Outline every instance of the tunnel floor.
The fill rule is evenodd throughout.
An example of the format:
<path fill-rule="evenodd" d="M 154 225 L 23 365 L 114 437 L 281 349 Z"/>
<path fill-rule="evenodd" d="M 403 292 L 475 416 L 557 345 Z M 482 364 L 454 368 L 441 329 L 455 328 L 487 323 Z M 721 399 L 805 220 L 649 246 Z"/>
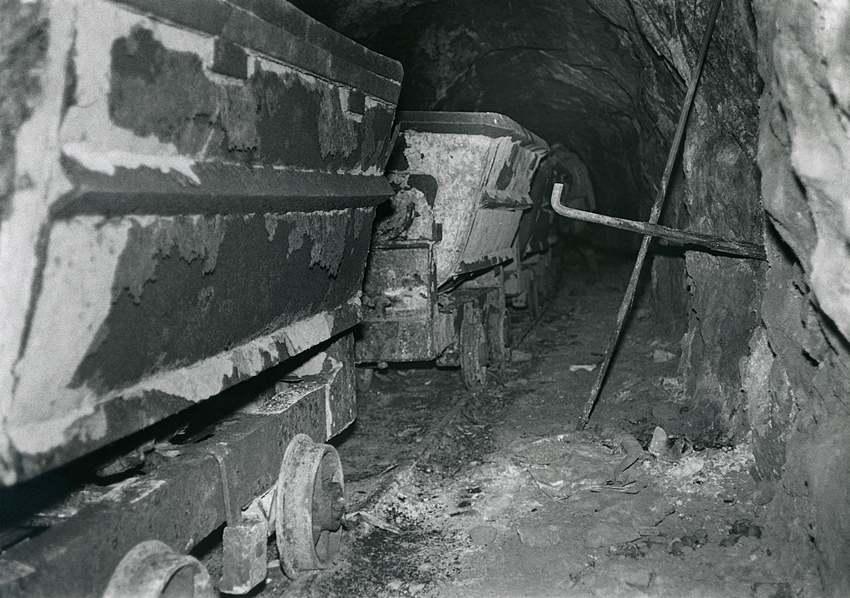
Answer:
<path fill-rule="evenodd" d="M 788 579 L 776 557 L 778 544 L 784 541 L 765 519 L 765 506 L 772 496 L 770 487 L 756 482 L 750 474 L 753 458 L 748 447 L 703 446 L 684 433 L 700 423 L 677 400 L 683 393 L 676 376 L 679 353 L 678 340 L 658 332 L 644 300 L 636 306 L 598 404 L 585 431 L 573 431 L 590 390 L 628 280 L 632 263 L 604 258 L 595 277 L 577 255 L 567 255 L 559 294 L 514 352 L 512 361 L 489 375 L 489 387 L 474 393 L 464 390 L 457 370 L 392 367 L 375 375 L 369 390 L 359 393 L 358 422 L 336 443 L 345 470 L 349 509 L 342 549 L 331 568 L 289 583 L 273 565 L 261 596 L 302 597 L 418 596 L 422 597 L 529 596 L 787 597 L 820 595 L 810 579 Z M 658 425 L 670 436 L 653 444 L 653 454 L 629 452 L 639 460 L 614 478 L 635 439 L 645 449 Z M 515 339 L 530 329 L 528 317 L 518 311 L 513 316 Z"/>

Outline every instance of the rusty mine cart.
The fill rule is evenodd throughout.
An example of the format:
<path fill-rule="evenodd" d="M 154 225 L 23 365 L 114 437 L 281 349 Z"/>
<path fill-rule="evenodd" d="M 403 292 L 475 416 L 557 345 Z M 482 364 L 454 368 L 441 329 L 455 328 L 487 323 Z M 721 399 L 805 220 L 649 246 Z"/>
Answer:
<path fill-rule="evenodd" d="M 556 143 L 541 162 L 533 179 L 530 192 L 533 207 L 523 213 L 513 247 L 514 251 L 513 260 L 504 267 L 505 287 L 508 304 L 515 308 L 527 308 L 532 319 L 537 319 L 547 301 L 554 296 L 558 281 L 555 249 L 560 241 L 558 225 L 564 226 L 564 221 L 558 218 L 550 203 L 551 190 L 556 183 L 563 183 L 569 191 L 565 200 L 568 205 L 588 211 L 595 211 L 596 206 L 592 187 L 586 167 L 579 157 Z M 582 224 L 570 223 L 573 228 Z"/>
<path fill-rule="evenodd" d="M 266 540 L 274 533 L 286 575 L 328 566 L 339 544 L 344 488 L 339 457 L 325 441 L 344 430 L 355 418 L 353 327 L 361 320 L 360 292 L 376 206 L 393 193 L 384 175 L 402 72 L 399 63 L 371 52 L 318 23 L 285 2 L 118 0 L 53 0 L 45 14 L 47 57 L 41 79 L 45 93 L 18 139 L 17 180 L 27 181 L 11 198 L 0 233 L 0 297 L 3 325 L 0 383 L 0 541 L 0 596 L 213 596 L 213 582 L 203 564 L 188 551 L 223 526 L 223 576 L 215 585 L 227 593 L 247 594 L 267 577 Z M 46 505 L 41 499 L 62 483 L 70 486 Z"/>
<path fill-rule="evenodd" d="M 544 141 L 506 116 L 490 113 L 430 112 L 401 112 L 400 131 L 386 172 L 396 194 L 378 217 L 364 283 L 364 321 L 354 349 L 363 380 L 367 385 L 373 366 L 396 362 L 436 361 L 439 366 L 460 366 L 463 382 L 470 389 L 486 383 L 486 367 L 506 359 L 508 326 L 502 265 L 514 257 L 513 244 L 523 211 L 531 207 L 529 192 L 532 177 L 548 147 Z"/>

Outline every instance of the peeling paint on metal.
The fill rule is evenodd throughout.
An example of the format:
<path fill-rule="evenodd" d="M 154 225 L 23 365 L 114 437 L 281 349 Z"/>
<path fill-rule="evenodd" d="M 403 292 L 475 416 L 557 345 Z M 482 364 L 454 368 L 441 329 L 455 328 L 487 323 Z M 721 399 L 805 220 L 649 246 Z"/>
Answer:
<path fill-rule="evenodd" d="M 257 157 L 264 123 L 256 108 L 265 101 L 273 102 L 283 79 L 298 87 L 302 104 L 277 105 L 276 124 L 306 121 L 305 136 L 288 136 L 293 151 L 256 159 L 251 165 L 301 171 L 382 175 L 394 106 L 367 96 L 349 101 L 353 89 L 246 50 L 249 80 L 237 80 L 212 73 L 215 38 L 147 16 L 106 0 L 68 0 L 47 3 L 50 27 L 42 101 L 20 129 L 15 156 L 18 185 L 0 235 L 0 280 L 16 282 L 0 287 L 0 303 L 4 310 L 0 375 L 0 469 L 4 484 L 14 483 L 16 471 L 28 476 L 98 445 L 215 394 L 230 385 L 325 339 L 334 329 L 334 318 L 317 310 L 339 313 L 336 325 L 352 326 L 360 309 L 343 308 L 363 276 L 353 265 L 364 260 L 373 212 L 371 208 L 293 215 L 276 239 L 280 217 L 260 214 L 224 216 L 74 216 L 80 212 L 50 213 L 51 204 L 76 192 L 81 203 L 98 194 L 84 183 L 74 190 L 61 165 L 73 163 L 94 173 L 125 177 L 128 169 L 157 180 L 167 172 L 181 185 L 198 184 L 197 162 L 245 164 Z M 180 323 L 169 321 L 151 335 L 145 328 L 171 302 L 188 298 L 190 314 L 198 323 L 232 299 L 222 295 L 229 277 L 240 274 L 252 256 L 238 249 L 238 227 L 266 264 L 304 247 L 291 261 L 304 272 L 310 290 L 302 308 L 282 301 L 264 302 L 262 316 L 219 329 L 211 342 L 208 327 L 163 349 L 168 335 L 179 336 Z M 173 92 L 186 81 L 193 86 L 190 107 L 163 121 L 148 119 L 149 129 L 139 127 L 139 116 L 154 116 L 158 108 L 135 90 Z M 152 56 L 173 71 L 151 88 L 139 83 L 148 74 L 143 58 Z M 310 163 L 286 161 L 312 142 Z M 149 413 L 129 410 L 144 401 L 153 406 Z M 294 119 L 300 109 L 315 112 L 316 118 Z M 126 105 L 111 105 L 119 86 Z M 280 297 L 280 284 L 261 280 Z M 265 131 L 281 139 L 288 128 Z M 108 208 L 111 197 L 96 196 Z M 264 76 L 275 82 L 266 88 Z"/>
<path fill-rule="evenodd" d="M 21 125 L 15 140 L 15 172 L 18 181 L 27 183 L 16 185 L 0 233 L 0 280 L 14 283 L 0 285 L 0 303 L 4 312 L 0 334 L 0 413 L 7 413 L 13 396 L 15 381 L 14 365 L 19 356 L 21 339 L 29 317 L 35 278 L 38 270 L 38 241 L 51 198 L 68 191 L 71 184 L 62 176 L 56 132 L 62 115 L 65 84 L 66 58 L 73 44 L 73 7 L 70 3 L 54 2 L 47 7 L 50 24 L 48 47 L 44 70 L 41 74 L 42 90 L 41 100 L 28 120 Z M 12 458 L 4 421 L 0 418 L 0 463 L 10 463 Z M 15 480 L 4 473 L 1 482 L 11 484 Z"/>
<path fill-rule="evenodd" d="M 159 479 L 131 478 L 117 483 L 106 493 L 96 496 L 90 498 L 87 502 L 94 504 L 104 503 L 125 504 L 133 504 L 139 502 L 165 484 L 165 480 Z"/>
<path fill-rule="evenodd" d="M 329 358 L 328 354 L 325 352 L 320 352 L 312 357 L 293 371 L 293 375 L 298 376 L 314 376 L 320 374 L 324 370 Z"/>
<path fill-rule="evenodd" d="M 493 264 L 510 259 L 513 255 L 512 243 L 518 229 L 522 213 L 521 211 L 499 210 L 482 209 L 477 212 L 472 223 L 468 241 L 462 256 L 462 264 L 469 265 L 490 258 L 496 258 Z"/>
<path fill-rule="evenodd" d="M 131 130 L 115 125 L 111 120 L 109 107 L 112 64 L 112 54 L 108 50 L 116 39 L 131 38 L 134 30 L 144 29 L 164 47 L 174 51 L 190 53 L 205 65 L 212 65 L 214 50 L 213 41 L 207 38 L 189 35 L 183 30 L 122 9 L 111 3 L 98 0 L 78 0 L 74 3 L 76 12 L 76 64 L 80 65 L 77 74 L 76 104 L 68 109 L 60 133 L 64 153 L 77 160 L 87 168 L 112 175 L 117 167 L 134 168 L 145 166 L 166 172 L 176 171 L 196 184 L 201 183 L 192 170 L 194 158 L 181 155 L 175 143 L 159 141 L 154 134 L 139 136 Z"/>
<path fill-rule="evenodd" d="M 371 225 L 373 221 L 372 215 L 370 212 L 363 210 L 357 210 L 354 215 L 354 238 L 360 238 L 366 228 L 367 234 L 371 234 Z"/>
<path fill-rule="evenodd" d="M 202 183 L 191 169 L 196 160 L 178 155 L 164 156 L 142 155 L 135 153 L 115 150 L 103 151 L 93 151 L 87 144 L 79 143 L 66 143 L 63 147 L 63 154 L 75 160 L 88 170 L 99 172 L 112 176 L 116 173 L 116 168 L 136 169 L 144 166 L 167 174 L 173 171 L 181 174 L 198 186 Z"/>
<path fill-rule="evenodd" d="M 275 236 L 278 223 L 279 222 L 277 214 L 265 214 L 264 217 L 265 226 L 268 236 L 269 242 L 273 241 Z"/>
<path fill-rule="evenodd" d="M 139 397 L 150 391 L 158 391 L 194 402 L 198 402 L 216 394 L 226 387 L 224 380 L 233 375 L 234 370 L 245 377 L 256 375 L 266 368 L 266 354 L 276 360 L 297 354 L 329 338 L 333 327 L 333 315 L 323 313 L 310 317 L 221 353 L 187 367 L 155 374 L 129 389 L 115 392 L 104 400 L 120 396 L 126 398 Z M 287 355 L 280 355 L 280 345 L 286 347 Z"/>
<path fill-rule="evenodd" d="M 203 273 L 208 274 L 214 271 L 219 249 L 225 237 L 226 229 L 223 215 L 209 216 L 192 215 L 167 218 L 152 217 L 140 217 L 127 219 L 131 225 L 128 233 L 129 237 L 126 250 L 121 254 L 123 268 L 117 270 L 112 292 L 113 302 L 126 290 L 137 304 L 141 301 L 144 284 L 155 279 L 156 269 L 160 259 L 169 257 L 175 247 L 179 257 L 188 263 L 200 258 L 204 262 Z"/>
<path fill-rule="evenodd" d="M 85 356 L 88 347 L 94 343 L 97 334 L 111 307 L 111 291 L 114 273 L 121 250 L 127 242 L 129 227 L 127 222 L 103 222 L 101 218 L 81 217 L 70 221 L 55 223 L 50 233 L 41 295 L 32 322 L 30 342 L 14 370 L 18 380 L 10 406 L 6 411 L 10 437 L 18 449 L 27 452 L 41 452 L 62 443 L 66 432 L 74 422 L 81 422 L 77 432 L 86 436 L 103 435 L 104 419 L 96 414 L 94 393 L 85 388 L 68 390 L 76 366 Z M 26 401 L 30 397 L 45 397 L 40 402 Z M 68 296 L 74 297 L 75 301 L 67 301 Z"/>
<path fill-rule="evenodd" d="M 76 390 L 78 407 L 64 416 L 53 413 L 41 414 L 37 422 L 32 416 L 33 408 L 40 405 L 23 405 L 24 412 L 17 412 L 9 430 L 15 449 L 21 453 L 33 455 L 47 452 L 60 446 L 71 439 L 89 436 L 96 438 L 106 434 L 105 416 L 97 404 L 105 404 L 117 398 L 131 399 L 144 396 L 153 390 L 193 402 L 199 402 L 217 394 L 227 386 L 226 380 L 236 372 L 246 377 L 258 374 L 267 367 L 267 356 L 271 355 L 273 359 L 282 359 L 302 352 L 328 339 L 333 329 L 334 319 L 332 315 L 323 313 L 308 318 L 212 357 L 183 368 L 158 373 L 133 386 L 98 397 L 89 389 L 84 387 Z M 60 404 L 49 402 L 40 407 L 68 407 L 69 389 L 62 389 L 62 393 L 53 395 L 64 397 Z M 94 424 L 88 424 L 87 415 L 94 415 Z M 280 347 L 285 347 L 287 355 L 280 355 Z M 359 306 L 356 299 L 350 302 Z M 80 426 L 89 426 L 84 431 Z"/>
<path fill-rule="evenodd" d="M 328 314 L 318 314 L 309 318 L 293 324 L 284 330 L 283 339 L 290 355 L 295 355 L 323 341 L 330 337 L 333 326 L 333 317 Z"/>
<path fill-rule="evenodd" d="M 540 159 L 548 149 L 542 141 L 529 143 L 516 140 L 507 132 L 499 137 L 463 132 L 463 119 L 458 119 L 458 133 L 427 131 L 428 124 L 415 122 L 403 130 L 402 136 L 396 146 L 393 164 L 406 169 L 390 173 L 390 179 L 404 194 L 404 188 L 422 185 L 420 190 L 427 201 L 429 193 L 435 193 L 433 212 L 434 223 L 442 227 L 442 240 L 434 246 L 438 285 L 442 285 L 462 271 L 462 264 L 468 264 L 485 256 L 480 252 L 485 248 L 493 248 L 493 257 L 501 261 L 510 258 L 510 245 L 516 230 L 500 229 L 499 240 L 491 238 L 489 227 L 474 227 L 476 219 L 501 219 L 519 222 L 519 217 L 497 216 L 492 213 L 519 210 L 531 205 L 529 192 L 532 178 Z M 471 238 L 483 234 L 488 238 Z M 421 176 L 433 177 L 433 181 Z"/>
<path fill-rule="evenodd" d="M 131 295 L 141 293 L 141 287 L 155 271 L 157 258 L 174 251 L 187 261 L 203 258 L 206 271 L 215 267 L 216 251 L 224 233 L 218 218 L 196 216 L 161 219 L 143 217 L 112 221 L 96 217 L 81 217 L 55 224 L 51 233 L 45 273 L 45 286 L 33 322 L 32 342 L 15 370 L 20 381 L 15 394 L 19 399 L 7 413 L 6 422 L 10 438 L 20 453 L 40 454 L 59 446 L 71 439 L 101 438 L 106 434 L 106 415 L 99 406 L 119 397 L 134 398 L 154 390 L 195 403 L 221 392 L 235 372 L 244 377 L 257 374 L 271 363 L 301 352 L 328 338 L 333 331 L 333 316 L 324 313 L 316 315 L 184 368 L 157 373 L 131 387 L 100 395 L 86 383 L 73 387 L 70 377 L 89 351 L 98 346 L 97 337 L 110 310 L 115 293 L 127 288 Z M 117 266 L 133 236 L 145 232 L 139 267 L 131 274 L 121 273 Z M 56 397 L 36 402 L 21 402 L 22 397 Z M 68 293 L 82 300 L 68 302 L 66 298 Z M 46 362 L 54 365 L 47 373 L 43 367 Z M 349 302 L 359 306 L 359 298 Z"/>
<path fill-rule="evenodd" d="M 319 144 L 321 152 L 324 157 L 338 154 L 349 156 L 359 146 L 357 131 L 360 125 L 355 116 L 343 110 L 340 92 L 335 93 L 331 92 L 322 94 L 319 128 Z"/>
<path fill-rule="evenodd" d="M 434 211 L 434 220 L 443 227 L 443 240 L 435 249 L 438 285 L 451 278 L 457 268 L 480 197 L 480 191 L 484 183 L 483 176 L 488 160 L 492 139 L 481 135 L 457 135 L 421 133 L 410 131 L 404 133 L 406 146 L 404 152 L 410 173 L 429 174 L 437 180 L 438 188 Z"/>
<path fill-rule="evenodd" d="M 347 212 L 343 210 L 336 210 L 328 212 L 320 212 L 304 214 L 285 214 L 275 217 L 279 220 L 289 223 L 292 227 L 289 234 L 289 256 L 303 248 L 305 236 L 311 240 L 311 261 L 310 266 L 317 265 L 329 272 L 334 277 L 337 273 L 343 258 L 349 217 Z M 360 226 L 362 230 L 364 214 L 358 211 L 357 215 L 361 218 Z M 269 227 L 267 218 L 266 225 L 268 231 Z"/>
<path fill-rule="evenodd" d="M 279 62 L 257 58 L 254 64 L 254 73 L 251 77 L 263 90 L 262 113 L 260 119 L 262 126 L 261 143 L 271 146 L 281 146 L 292 141 L 280 137 L 278 131 L 280 127 L 274 125 L 274 119 L 284 117 L 291 122 L 282 101 L 293 94 L 305 93 L 318 95 L 319 110 L 314 113 L 315 122 L 305 124 L 316 133 L 304 137 L 303 143 L 318 143 L 317 151 L 332 165 L 331 170 L 345 170 L 367 175 L 382 175 L 390 149 L 385 139 L 375 140 L 371 132 L 391 127 L 395 106 L 368 96 L 365 99 L 363 116 L 347 111 L 348 98 L 352 90 L 343 86 L 329 87 L 326 82 L 315 76 Z M 304 113 L 304 121 L 311 116 Z M 299 151 L 303 153 L 306 149 L 302 146 Z"/>

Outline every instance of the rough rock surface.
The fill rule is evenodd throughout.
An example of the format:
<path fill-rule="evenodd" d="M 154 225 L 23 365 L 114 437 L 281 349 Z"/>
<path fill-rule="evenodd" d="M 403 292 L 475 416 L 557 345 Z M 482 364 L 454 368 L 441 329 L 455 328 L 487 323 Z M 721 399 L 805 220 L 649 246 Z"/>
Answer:
<path fill-rule="evenodd" d="M 837 596 L 850 594 L 850 468 L 850 405 L 847 400 L 850 381 L 848 270 L 847 186 L 850 181 L 848 122 L 850 107 L 850 53 L 847 45 L 850 10 L 845 3 L 819 3 L 808 0 L 781 2 L 755 1 L 760 39 L 760 72 L 766 83 L 762 99 L 759 153 L 765 209 L 773 227 L 769 242 L 771 262 L 761 314 L 767 332 L 754 335 L 755 349 L 748 365 L 767 381 L 748 394 L 752 412 L 760 414 L 752 433 L 762 449 L 760 474 L 782 478 L 783 491 L 774 502 L 777 515 L 788 522 L 790 533 L 802 529 L 821 556 L 821 574 L 828 592 Z"/>

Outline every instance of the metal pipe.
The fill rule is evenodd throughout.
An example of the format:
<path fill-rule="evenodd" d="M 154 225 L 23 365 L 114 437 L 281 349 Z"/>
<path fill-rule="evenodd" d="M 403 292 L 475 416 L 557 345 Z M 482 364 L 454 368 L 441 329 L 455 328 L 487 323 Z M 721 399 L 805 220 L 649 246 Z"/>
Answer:
<path fill-rule="evenodd" d="M 656 236 L 680 245 L 695 245 L 731 255 L 761 260 L 766 260 L 766 254 L 763 246 L 751 242 L 726 239 L 713 235 L 688 231 L 684 231 L 649 222 L 642 222 L 629 220 L 576 209 L 565 206 L 559 203 L 563 188 L 563 183 L 555 183 L 551 194 L 551 205 L 557 214 L 570 218 L 638 233 L 648 236 Z"/>

